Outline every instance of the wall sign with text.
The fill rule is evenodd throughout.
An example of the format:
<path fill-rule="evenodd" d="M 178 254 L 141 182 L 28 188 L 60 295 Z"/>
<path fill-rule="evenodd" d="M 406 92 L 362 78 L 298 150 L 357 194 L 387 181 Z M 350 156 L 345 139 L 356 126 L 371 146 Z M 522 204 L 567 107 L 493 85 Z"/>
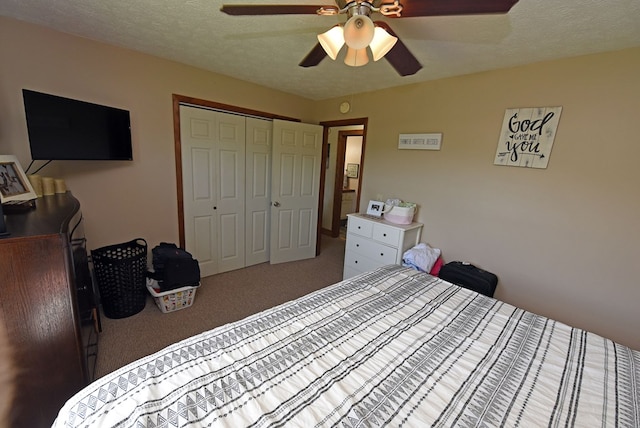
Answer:
<path fill-rule="evenodd" d="M 494 164 L 501 165 L 543 169 L 547 167 L 561 113 L 563 107 L 535 107 L 531 108 L 514 108 L 506 110 L 498 143 Z"/>
<path fill-rule="evenodd" d="M 442 139 L 442 133 L 425 133 L 423 134 L 399 134 L 399 140 L 398 149 L 408 149 L 431 150 L 440 150 Z"/>

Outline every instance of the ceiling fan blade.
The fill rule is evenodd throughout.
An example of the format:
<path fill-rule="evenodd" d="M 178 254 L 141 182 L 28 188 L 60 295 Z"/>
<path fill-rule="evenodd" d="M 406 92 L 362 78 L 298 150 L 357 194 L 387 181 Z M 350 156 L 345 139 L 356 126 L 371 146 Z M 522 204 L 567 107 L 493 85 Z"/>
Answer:
<path fill-rule="evenodd" d="M 496 14 L 507 13 L 519 0 L 485 0 L 481 1 L 475 0 L 401 0 L 402 7 L 403 6 L 400 17 L 440 16 L 449 15 L 488 14 Z M 394 15 L 388 15 L 388 17 L 397 17 Z M 392 6 L 394 3 L 385 3 Z"/>
<path fill-rule="evenodd" d="M 386 23 L 382 21 L 374 21 L 375 25 L 384 29 L 391 35 L 398 39 L 393 47 L 384 57 L 401 76 L 407 76 L 412 75 L 419 71 L 422 67 L 415 56 L 412 54 L 400 39 Z"/>
<path fill-rule="evenodd" d="M 319 42 L 315 46 L 299 64 L 299 66 L 304 67 L 310 67 L 318 65 L 327 55 L 325 51 Z"/>
<path fill-rule="evenodd" d="M 422 66 L 399 38 L 395 45 L 384 57 L 401 76 L 407 76 L 412 75 L 419 71 L 422 67 Z"/>
<path fill-rule="evenodd" d="M 248 5 L 244 4 L 242 5 L 224 5 L 221 7 L 221 11 L 230 15 L 275 15 L 298 14 L 317 14 L 319 9 L 328 10 L 338 10 L 335 5 L 258 5 L 260 4 Z"/>

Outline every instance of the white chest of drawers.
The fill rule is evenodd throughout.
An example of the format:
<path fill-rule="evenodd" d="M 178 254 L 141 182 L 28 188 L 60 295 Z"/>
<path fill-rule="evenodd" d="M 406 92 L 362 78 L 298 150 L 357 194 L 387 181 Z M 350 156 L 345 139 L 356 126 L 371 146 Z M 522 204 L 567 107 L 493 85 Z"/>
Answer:
<path fill-rule="evenodd" d="M 379 219 L 373 219 L 357 214 L 348 214 L 348 219 L 343 278 L 347 279 L 360 273 L 368 271 L 387 264 L 401 264 L 404 252 L 419 243 L 423 225 L 415 222 L 408 225 L 395 224 Z"/>

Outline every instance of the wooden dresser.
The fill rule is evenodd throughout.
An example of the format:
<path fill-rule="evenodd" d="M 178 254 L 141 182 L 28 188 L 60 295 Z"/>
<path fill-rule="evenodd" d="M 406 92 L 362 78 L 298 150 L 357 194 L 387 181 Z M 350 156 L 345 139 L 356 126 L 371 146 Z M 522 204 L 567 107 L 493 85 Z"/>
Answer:
<path fill-rule="evenodd" d="M 408 225 L 395 224 L 381 219 L 374 219 L 358 214 L 348 214 L 347 237 L 345 248 L 343 279 L 347 279 L 360 273 L 372 270 L 387 264 L 401 264 L 404 252 L 418 244 L 420 240 L 423 224 L 414 222 Z"/>
<path fill-rule="evenodd" d="M 95 361 L 100 322 L 96 296 L 90 274 L 79 202 L 68 192 L 36 199 L 36 208 L 26 212 L 6 215 L 7 231 L 11 234 L 0 241 L 0 317 L 5 324 L 18 372 L 16 383 L 16 395 L 12 408 L 12 427 L 50 427 L 59 409 L 67 399 L 91 380 Z"/>

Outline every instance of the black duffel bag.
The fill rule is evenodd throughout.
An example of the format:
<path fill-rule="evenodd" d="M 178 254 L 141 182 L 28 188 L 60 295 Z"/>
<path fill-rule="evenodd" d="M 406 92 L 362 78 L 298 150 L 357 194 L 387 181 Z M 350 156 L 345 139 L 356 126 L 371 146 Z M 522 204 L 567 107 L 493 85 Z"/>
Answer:
<path fill-rule="evenodd" d="M 148 276 L 156 280 L 161 291 L 166 291 L 187 286 L 195 286 L 199 285 L 200 279 L 200 271 L 198 261 L 194 259 L 190 253 L 172 243 L 161 243 L 152 249 L 152 263 L 154 271 L 149 273 Z"/>
<path fill-rule="evenodd" d="M 438 275 L 441 279 L 488 296 L 492 298 L 497 286 L 498 279 L 496 275 L 490 272 L 486 271 L 468 263 L 457 261 L 452 261 L 442 266 Z"/>

